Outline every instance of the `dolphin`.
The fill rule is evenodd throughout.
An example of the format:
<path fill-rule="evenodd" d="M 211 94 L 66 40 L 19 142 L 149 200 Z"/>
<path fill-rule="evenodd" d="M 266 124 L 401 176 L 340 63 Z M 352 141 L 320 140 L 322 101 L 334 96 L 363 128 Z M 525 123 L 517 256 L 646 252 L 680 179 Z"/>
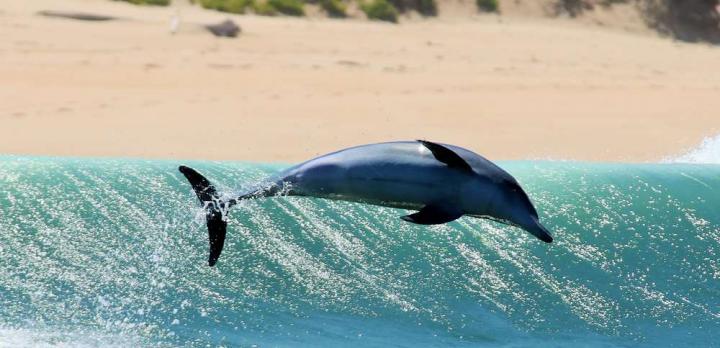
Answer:
<path fill-rule="evenodd" d="M 379 143 L 352 147 L 318 157 L 289 168 L 275 176 L 269 183 L 243 193 L 235 198 L 223 200 L 214 187 L 206 178 L 192 168 L 180 165 L 179 170 L 188 180 L 206 211 L 206 219 L 209 236 L 210 252 L 208 264 L 214 267 L 222 251 L 227 229 L 226 216 L 229 208 L 244 200 L 283 195 L 313 197 L 363 203 L 418 211 L 400 218 L 406 222 L 424 225 L 444 224 L 455 220 L 464 215 L 488 219 L 521 228 L 546 243 L 550 243 L 554 240 L 548 231 L 539 221 L 537 212 L 527 195 L 511 175 L 487 159 L 469 150 L 456 146 L 422 140 Z"/>

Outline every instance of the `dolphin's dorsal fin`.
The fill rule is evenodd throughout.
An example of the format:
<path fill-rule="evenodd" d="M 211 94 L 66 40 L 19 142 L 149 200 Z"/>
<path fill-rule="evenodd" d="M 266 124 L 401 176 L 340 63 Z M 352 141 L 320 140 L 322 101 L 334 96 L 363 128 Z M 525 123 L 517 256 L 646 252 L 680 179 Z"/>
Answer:
<path fill-rule="evenodd" d="M 424 207 L 415 213 L 401 217 L 402 220 L 416 224 L 429 225 L 442 224 L 456 220 L 464 214 L 459 210 L 451 206 L 439 204 L 431 204 Z"/>
<path fill-rule="evenodd" d="M 442 145 L 428 141 L 424 140 L 416 140 L 419 142 L 428 149 L 429 149 L 435 158 L 439 161 L 446 164 L 449 168 L 455 168 L 466 171 L 472 171 L 472 167 L 468 163 L 452 150 Z"/>

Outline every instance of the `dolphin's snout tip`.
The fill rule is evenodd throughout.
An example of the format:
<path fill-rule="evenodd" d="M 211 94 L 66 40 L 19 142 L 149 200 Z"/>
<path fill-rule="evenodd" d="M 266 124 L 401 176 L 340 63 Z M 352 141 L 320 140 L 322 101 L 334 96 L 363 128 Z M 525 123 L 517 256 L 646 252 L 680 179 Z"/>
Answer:
<path fill-rule="evenodd" d="M 535 221 L 535 226 L 531 227 L 533 228 L 528 229 L 528 233 L 529 232 L 542 241 L 546 243 L 552 243 L 554 239 L 547 229 L 537 221 Z"/>
<path fill-rule="evenodd" d="M 543 242 L 550 243 L 554 242 L 553 241 L 553 237 L 551 235 L 547 234 L 545 236 L 540 238 Z"/>

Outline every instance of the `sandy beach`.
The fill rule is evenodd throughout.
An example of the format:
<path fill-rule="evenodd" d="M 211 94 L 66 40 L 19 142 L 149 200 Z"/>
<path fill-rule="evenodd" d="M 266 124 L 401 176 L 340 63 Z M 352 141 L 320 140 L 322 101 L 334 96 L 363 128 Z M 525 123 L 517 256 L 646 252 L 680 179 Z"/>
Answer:
<path fill-rule="evenodd" d="M 453 16 L 451 12 L 434 20 L 408 19 L 397 25 L 357 20 L 274 18 L 254 16 L 230 16 L 185 5 L 166 8 L 149 8 L 102 0 L 7 0 L 0 12 L 0 154 L 161 158 L 294 162 L 347 146 L 380 141 L 423 138 L 465 146 L 492 159 L 568 159 L 598 161 L 654 161 L 691 149 L 705 137 L 720 133 L 720 47 L 676 42 L 653 33 L 563 19 L 545 19 L 522 14 Z M 115 22 L 83 22 L 37 16 L 39 10 L 79 10 L 123 17 Z M 205 32 L 199 24 L 217 22 L 230 17 L 244 30 L 237 39 L 218 39 Z M 182 21 L 177 34 L 170 34 L 170 18 L 178 12 Z"/>

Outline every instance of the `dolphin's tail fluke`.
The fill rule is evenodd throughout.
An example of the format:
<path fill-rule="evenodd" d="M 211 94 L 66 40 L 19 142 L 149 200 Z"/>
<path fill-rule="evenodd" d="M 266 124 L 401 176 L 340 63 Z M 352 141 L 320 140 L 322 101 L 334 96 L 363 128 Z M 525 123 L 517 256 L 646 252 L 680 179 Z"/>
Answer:
<path fill-rule="evenodd" d="M 210 251 L 208 263 L 211 267 L 215 265 L 223 249 L 226 234 L 227 224 L 224 213 L 228 205 L 220 199 L 214 186 L 202 175 L 193 169 L 185 166 L 180 166 L 179 171 L 187 178 L 201 203 L 206 210 L 206 221 L 208 230 Z"/>

